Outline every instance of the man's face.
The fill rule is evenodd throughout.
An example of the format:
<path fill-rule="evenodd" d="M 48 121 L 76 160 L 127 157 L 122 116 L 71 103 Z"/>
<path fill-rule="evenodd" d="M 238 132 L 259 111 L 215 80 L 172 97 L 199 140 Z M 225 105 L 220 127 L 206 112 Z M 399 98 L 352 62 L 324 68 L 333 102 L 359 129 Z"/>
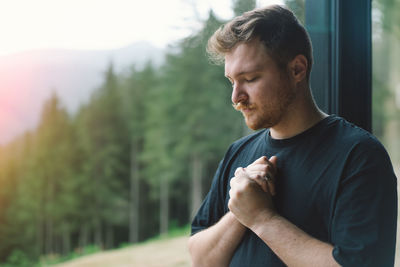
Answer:
<path fill-rule="evenodd" d="M 284 116 L 287 116 L 288 107 L 296 96 L 289 80 L 289 76 L 279 68 L 273 60 L 267 53 L 262 43 L 257 40 L 247 43 L 240 43 L 231 51 L 225 55 L 225 76 L 229 79 L 233 86 L 232 99 L 235 109 L 240 110 L 245 118 L 246 123 L 248 127 L 254 130 L 272 127 L 278 124 Z"/>

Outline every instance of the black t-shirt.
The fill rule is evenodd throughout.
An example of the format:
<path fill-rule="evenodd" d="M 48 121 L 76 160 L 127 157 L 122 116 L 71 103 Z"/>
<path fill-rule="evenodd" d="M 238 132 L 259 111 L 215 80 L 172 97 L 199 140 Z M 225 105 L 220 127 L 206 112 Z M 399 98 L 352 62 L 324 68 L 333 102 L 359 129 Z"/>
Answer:
<path fill-rule="evenodd" d="M 236 168 L 247 166 L 263 155 L 270 157 L 276 154 L 278 171 L 276 185 L 276 195 L 273 200 L 278 213 L 310 235 L 334 246 L 333 255 L 337 262 L 343 266 L 393 266 L 395 250 L 397 214 L 397 181 L 389 158 L 384 148 L 374 136 L 339 117 L 331 115 L 304 132 L 292 138 L 280 140 L 272 139 L 267 128 L 237 141 L 231 145 L 217 170 L 210 190 L 192 223 L 192 235 L 218 222 L 223 215 L 228 212 L 229 190 L 229 181 L 234 175 Z M 230 265 L 239 267 L 276 266 L 286 266 L 260 238 L 248 229 L 233 256 Z"/>

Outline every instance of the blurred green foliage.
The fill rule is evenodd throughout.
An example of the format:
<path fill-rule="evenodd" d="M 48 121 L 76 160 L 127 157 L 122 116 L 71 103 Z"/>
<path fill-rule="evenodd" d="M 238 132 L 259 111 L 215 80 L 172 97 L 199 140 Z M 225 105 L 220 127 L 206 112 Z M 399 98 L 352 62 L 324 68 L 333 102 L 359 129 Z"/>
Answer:
<path fill-rule="evenodd" d="M 230 101 L 230 84 L 224 77 L 223 67 L 210 64 L 206 55 L 205 48 L 208 37 L 222 24 L 211 11 L 201 30 L 181 41 L 167 53 L 164 65 L 155 68 L 150 62 L 142 69 L 133 67 L 129 73 L 116 74 L 111 64 L 105 72 L 103 84 L 95 91 L 88 103 L 82 106 L 77 114 L 72 116 L 67 113 L 57 95 L 53 95 L 44 105 L 40 122 L 36 130 L 25 134 L 0 149 L 0 261 L 17 266 L 29 265 L 44 256 L 47 260 L 55 256 L 66 255 L 70 257 L 92 245 L 99 249 L 111 249 L 128 242 L 137 242 L 168 232 L 171 228 L 176 229 L 190 222 L 193 210 L 197 208 L 210 184 L 218 163 L 230 143 L 243 135 L 243 121 L 240 114 L 232 109 Z"/>
<path fill-rule="evenodd" d="M 129 73 L 116 74 L 111 64 L 105 72 L 103 83 L 76 115 L 72 116 L 67 113 L 57 96 L 53 95 L 44 105 L 40 123 L 36 130 L 19 137 L 9 144 L 0 148 L 0 258 L 1 266 L 32 266 L 44 256 L 46 263 L 55 255 L 62 260 L 76 257 L 83 254 L 162 236 L 166 233 L 177 234 L 187 233 L 192 214 L 207 191 L 218 163 L 231 142 L 247 133 L 240 114 L 233 111 L 230 101 L 231 86 L 224 77 L 223 67 L 210 64 L 206 55 L 205 48 L 208 37 L 223 23 L 211 11 L 201 30 L 182 40 L 168 51 L 163 66 L 155 67 L 149 62 L 142 70 L 133 66 Z M 374 71 L 374 129 L 379 136 L 384 134 L 388 119 L 387 102 L 392 100 L 389 86 L 385 81 L 391 71 L 388 66 L 384 69 Z M 385 56 L 389 40 L 398 30 L 399 9 L 399 0 L 376 0 L 375 8 L 382 11 L 383 35 L 374 48 L 374 55 Z M 234 0 L 234 12 L 238 13 L 253 8 L 256 2 L 252 0 Z M 287 4 L 304 20 L 304 0 L 288 0 Z M 375 62 L 386 62 L 384 57 Z M 391 31 L 385 37 L 385 31 Z M 377 68 L 383 65 L 373 65 Z"/>

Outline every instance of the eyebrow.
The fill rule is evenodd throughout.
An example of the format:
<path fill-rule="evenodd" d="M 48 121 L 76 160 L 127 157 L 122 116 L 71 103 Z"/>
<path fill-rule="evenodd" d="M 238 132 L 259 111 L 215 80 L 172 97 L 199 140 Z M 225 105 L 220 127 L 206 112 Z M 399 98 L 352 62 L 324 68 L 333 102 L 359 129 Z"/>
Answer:
<path fill-rule="evenodd" d="M 261 71 L 257 68 L 253 69 L 255 70 L 245 70 L 241 71 L 238 73 L 232 76 L 234 76 L 239 77 L 243 75 L 253 73 Z M 225 74 L 225 77 L 232 79 L 230 76 Z"/>
<path fill-rule="evenodd" d="M 251 73 L 260 72 L 262 70 L 262 66 L 260 66 L 260 64 L 257 65 L 251 68 L 242 70 L 237 73 L 238 74 L 232 75 L 238 77 L 239 77 L 243 75 Z M 225 74 L 225 77 L 232 79 L 230 76 Z"/>

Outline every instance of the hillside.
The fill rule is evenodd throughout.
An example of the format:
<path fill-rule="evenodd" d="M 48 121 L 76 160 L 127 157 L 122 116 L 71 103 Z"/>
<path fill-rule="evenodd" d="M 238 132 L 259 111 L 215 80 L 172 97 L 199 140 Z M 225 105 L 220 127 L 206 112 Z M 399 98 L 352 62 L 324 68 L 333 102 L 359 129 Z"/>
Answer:
<path fill-rule="evenodd" d="M 182 236 L 171 238 L 148 242 L 120 249 L 97 253 L 86 256 L 60 264 L 52 265 L 55 267 L 125 267 L 129 266 L 142 267 L 179 267 L 190 266 L 190 261 L 187 249 L 187 244 L 188 236 Z"/>
<path fill-rule="evenodd" d="M 105 72 L 110 64 L 113 64 L 114 70 L 118 73 L 126 72 L 133 65 L 139 68 L 149 60 L 158 66 L 163 62 L 164 51 L 153 46 L 146 42 L 139 42 L 122 48 L 113 50 L 67 50 L 63 49 L 51 50 L 34 50 L 0 57 L 0 130 L 0 145 L 8 142 L 18 135 L 29 129 L 34 129 L 38 123 L 43 103 L 55 92 L 60 98 L 62 103 L 70 113 L 76 112 L 82 104 L 88 101 L 92 92 L 103 82 Z"/>

